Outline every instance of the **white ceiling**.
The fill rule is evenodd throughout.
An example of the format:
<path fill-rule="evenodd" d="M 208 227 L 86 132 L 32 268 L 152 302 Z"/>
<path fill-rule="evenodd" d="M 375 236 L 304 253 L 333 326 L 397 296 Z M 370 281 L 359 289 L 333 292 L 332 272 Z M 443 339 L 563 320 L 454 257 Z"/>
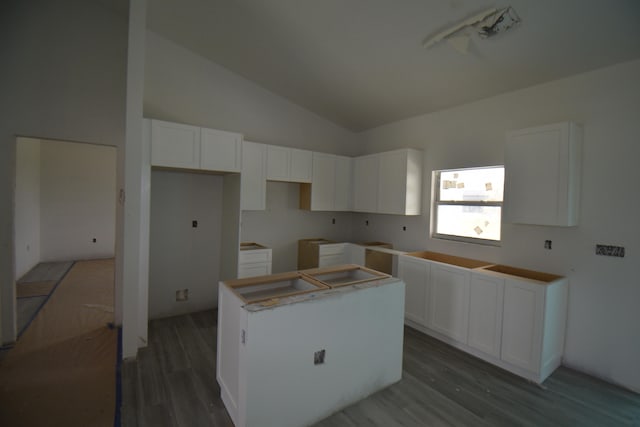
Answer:
<path fill-rule="evenodd" d="M 148 2 L 148 26 L 151 30 L 344 127 L 358 131 L 401 119 L 443 109 L 506 92 L 640 57 L 640 0 L 516 0 L 497 2 L 486 0 L 263 0 L 153 0 Z M 485 40 L 473 37 L 470 52 L 463 56 L 443 42 L 425 51 L 421 46 L 425 37 L 490 7 L 502 8 L 510 4 L 522 19 L 522 24 L 507 33 Z"/>

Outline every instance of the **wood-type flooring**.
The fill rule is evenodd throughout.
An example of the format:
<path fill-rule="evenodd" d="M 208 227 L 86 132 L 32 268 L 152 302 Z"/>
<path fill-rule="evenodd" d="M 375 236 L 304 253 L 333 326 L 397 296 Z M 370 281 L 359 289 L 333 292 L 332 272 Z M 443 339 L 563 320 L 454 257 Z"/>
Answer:
<path fill-rule="evenodd" d="M 529 382 L 407 327 L 405 331 L 403 377 L 400 382 L 336 413 L 317 424 L 318 427 L 366 426 L 580 426 L 640 426 L 640 395 L 636 394 L 567 368 L 561 367 L 541 386 Z M 233 426 L 224 408 L 215 375 L 216 311 L 208 311 L 152 321 L 149 330 L 149 347 L 140 350 L 137 361 L 126 362 L 123 366 L 123 426 Z"/>

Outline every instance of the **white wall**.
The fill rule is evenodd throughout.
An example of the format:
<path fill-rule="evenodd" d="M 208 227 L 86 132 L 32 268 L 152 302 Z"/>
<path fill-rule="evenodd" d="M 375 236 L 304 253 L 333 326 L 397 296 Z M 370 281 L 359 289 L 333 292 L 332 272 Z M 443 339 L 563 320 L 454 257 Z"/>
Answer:
<path fill-rule="evenodd" d="M 213 308 L 217 306 L 217 287 L 220 275 L 221 226 L 223 191 L 223 176 L 172 171 L 159 171 L 153 170 L 151 178 L 151 217 L 150 240 L 149 301 L 149 318 L 159 318 Z M 189 300 L 182 302 L 176 302 L 176 290 L 189 288 Z M 198 220 L 197 228 L 192 227 L 192 220 Z"/>
<path fill-rule="evenodd" d="M 360 149 L 356 135 L 326 120 L 194 53 L 148 30 L 145 71 L 145 98 L 144 109 L 145 117 L 160 119 L 243 133 L 246 140 L 308 149 L 346 155 L 357 154 Z"/>
<path fill-rule="evenodd" d="M 14 242 L 13 237 L 14 224 L 13 213 L 15 173 L 16 136 L 28 136 L 111 145 L 123 147 L 125 123 L 124 117 L 127 38 L 127 17 L 118 15 L 109 9 L 110 2 L 88 2 L 81 0 L 62 0 L 54 2 L 43 0 L 11 0 L 4 2 L 0 20 L 0 51 L 5 59 L 0 70 L 0 184 L 0 312 L 3 343 L 15 340 Z M 120 320 L 121 260 L 120 254 L 116 263 L 116 318 Z M 123 186 L 123 150 L 118 150 L 118 189 Z M 117 209 L 117 234 L 122 237 L 122 208 Z"/>
<path fill-rule="evenodd" d="M 638 254 L 640 247 L 640 198 L 636 197 L 640 174 L 637 163 L 640 158 L 640 61 L 633 61 L 454 108 L 393 123 L 364 133 L 367 153 L 402 147 L 412 147 L 425 149 L 423 215 L 415 218 L 378 215 L 354 215 L 354 239 L 378 239 L 391 241 L 399 249 L 427 249 L 565 275 L 570 278 L 569 316 L 564 364 L 640 391 L 640 371 L 637 366 L 640 355 L 640 287 L 637 277 Z M 579 122 L 584 126 L 583 182 L 580 226 L 572 228 L 561 228 L 504 224 L 502 246 L 497 248 L 429 239 L 429 217 L 431 194 L 431 170 L 503 164 L 504 131 L 569 120 Z M 597 257 L 594 252 L 596 243 L 626 246 L 626 258 Z M 553 250 L 543 249 L 545 239 L 553 240 Z M 370 218 L 370 227 L 364 227 L 364 218 Z M 402 225 L 407 225 L 407 232 L 401 232 Z M 545 166 L 539 165 L 542 174 Z"/>
<path fill-rule="evenodd" d="M 272 248 L 272 273 L 292 271 L 297 269 L 297 243 L 298 239 L 315 238 L 323 238 L 339 241 L 351 241 L 351 222 L 352 214 L 347 212 L 313 212 L 299 209 L 299 184 L 267 181 L 267 188 L 266 211 L 243 211 L 241 223 L 241 242 L 256 242 Z M 335 217 L 336 224 L 331 223 Z"/>
<path fill-rule="evenodd" d="M 15 276 L 16 280 L 20 278 L 40 262 L 40 140 L 31 138 L 18 138 L 16 150 L 15 215 Z"/>
<path fill-rule="evenodd" d="M 247 140 L 345 155 L 356 155 L 361 149 L 358 136 L 278 96 L 210 61 L 148 30 L 145 71 L 145 117 L 160 119 L 243 133 Z M 316 237 L 346 239 L 350 238 L 349 223 L 350 214 L 335 214 L 299 211 L 297 207 L 297 184 L 269 183 L 267 191 L 267 212 L 243 212 L 241 240 L 258 242 L 273 247 L 274 272 L 296 269 L 297 250 L 296 243 L 299 238 Z M 337 225 L 333 226 L 330 220 L 337 217 Z"/>
<path fill-rule="evenodd" d="M 40 209 L 41 262 L 87 259 L 109 258 L 114 256 L 115 241 L 116 179 L 116 147 L 43 140 L 41 146 L 41 200 Z"/>

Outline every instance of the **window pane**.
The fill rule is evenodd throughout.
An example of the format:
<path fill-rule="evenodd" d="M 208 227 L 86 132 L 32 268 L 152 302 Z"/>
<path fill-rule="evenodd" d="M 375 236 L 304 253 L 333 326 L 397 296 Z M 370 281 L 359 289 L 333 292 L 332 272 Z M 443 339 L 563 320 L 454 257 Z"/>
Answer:
<path fill-rule="evenodd" d="M 503 201 L 504 173 L 504 167 L 500 167 L 494 167 L 467 169 L 461 170 L 450 170 L 440 171 L 440 187 L 439 201 Z"/>
<path fill-rule="evenodd" d="M 471 206 L 449 205 L 439 205 L 437 208 L 437 234 L 443 234 L 498 241 L 500 241 L 501 207 L 497 206 Z"/>

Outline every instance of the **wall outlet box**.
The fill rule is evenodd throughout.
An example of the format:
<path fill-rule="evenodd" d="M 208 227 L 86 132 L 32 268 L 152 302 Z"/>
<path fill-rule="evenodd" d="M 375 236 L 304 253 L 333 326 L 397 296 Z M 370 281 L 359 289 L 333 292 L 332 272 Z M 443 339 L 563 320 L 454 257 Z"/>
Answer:
<path fill-rule="evenodd" d="M 605 245 L 597 244 L 596 247 L 596 252 L 595 250 L 596 255 L 608 256 L 619 257 L 625 257 L 625 248 L 620 246 Z"/>
<path fill-rule="evenodd" d="M 187 301 L 188 299 L 188 289 L 183 289 L 181 290 L 177 290 L 176 293 L 176 301 Z"/>

